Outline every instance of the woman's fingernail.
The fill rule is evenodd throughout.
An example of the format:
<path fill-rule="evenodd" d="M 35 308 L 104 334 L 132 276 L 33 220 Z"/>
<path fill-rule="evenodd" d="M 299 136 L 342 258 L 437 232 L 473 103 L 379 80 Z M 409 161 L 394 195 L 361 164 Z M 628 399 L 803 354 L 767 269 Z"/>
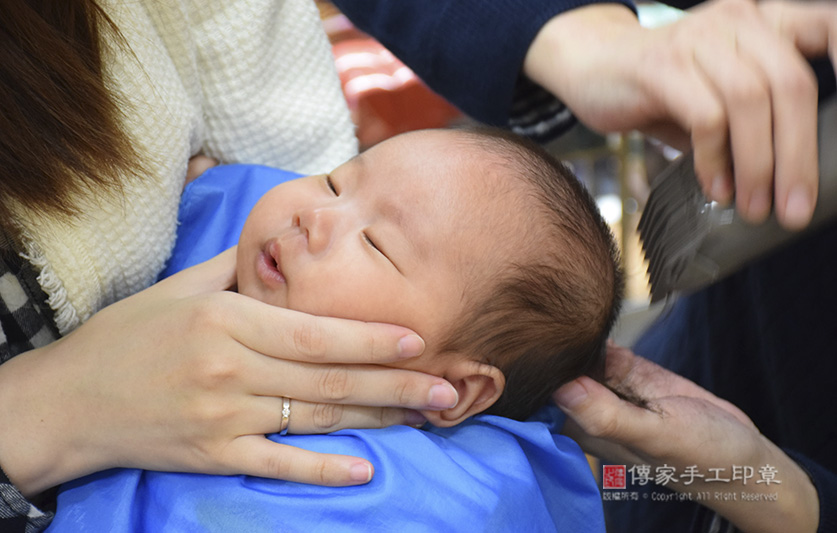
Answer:
<path fill-rule="evenodd" d="M 354 481 L 362 483 L 368 483 L 372 478 L 372 471 L 371 466 L 367 463 L 355 463 L 350 469 L 350 478 Z"/>
<path fill-rule="evenodd" d="M 422 338 L 415 334 L 411 334 L 403 337 L 398 341 L 399 355 L 404 358 L 409 358 L 418 356 L 425 350 L 425 344 Z"/>
<path fill-rule="evenodd" d="M 725 203 L 729 201 L 729 190 L 727 184 L 728 182 L 724 175 L 718 175 L 713 180 L 711 188 L 711 200 L 713 200 L 721 203 Z"/>
<path fill-rule="evenodd" d="M 800 229 L 806 226 L 812 217 L 813 212 L 813 208 L 810 195 L 807 188 L 803 186 L 797 186 L 790 191 L 787 200 L 784 219 L 784 223 L 788 228 L 795 229 Z"/>
<path fill-rule="evenodd" d="M 556 392 L 554 396 L 554 399 L 558 406 L 572 410 L 586 399 L 588 394 L 584 386 L 577 382 L 572 382 L 565 385 Z"/>
<path fill-rule="evenodd" d="M 420 427 L 424 425 L 427 421 L 426 417 L 423 416 L 420 412 L 412 410 L 408 410 L 406 416 L 405 420 L 405 424 L 414 427 Z"/>
<path fill-rule="evenodd" d="M 749 219 L 755 221 L 762 221 L 769 215 L 771 204 L 771 199 L 768 190 L 763 188 L 757 188 L 751 194 L 748 206 L 747 214 Z"/>
<path fill-rule="evenodd" d="M 428 408 L 445 409 L 455 407 L 458 402 L 458 394 L 454 388 L 449 385 L 438 384 L 431 387 L 428 396 Z"/>

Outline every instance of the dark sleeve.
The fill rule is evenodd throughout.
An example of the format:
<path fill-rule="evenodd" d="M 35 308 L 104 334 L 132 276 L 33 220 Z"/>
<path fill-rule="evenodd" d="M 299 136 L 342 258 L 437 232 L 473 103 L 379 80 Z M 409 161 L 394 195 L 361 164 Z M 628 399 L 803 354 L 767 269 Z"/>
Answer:
<path fill-rule="evenodd" d="M 0 531 L 7 533 L 21 532 L 32 533 L 42 531 L 48 527 L 54 516 L 52 512 L 43 512 L 25 498 L 14 486 L 2 470 L 0 470 Z"/>
<path fill-rule="evenodd" d="M 837 531 L 837 474 L 829 470 L 805 456 L 792 450 L 783 450 L 802 467 L 810 477 L 818 494 L 820 511 L 818 533 L 832 533 Z"/>
<path fill-rule="evenodd" d="M 635 9 L 631 0 L 516 0 L 496 1 L 474 0 L 334 0 L 334 4 L 359 28 L 373 36 L 403 61 L 432 88 L 470 116 L 487 124 L 510 127 L 529 136 L 546 138 L 562 132 L 575 121 L 563 104 L 521 75 L 523 61 L 531 43 L 542 26 L 554 16 L 577 7 L 598 3 L 618 3 Z"/>

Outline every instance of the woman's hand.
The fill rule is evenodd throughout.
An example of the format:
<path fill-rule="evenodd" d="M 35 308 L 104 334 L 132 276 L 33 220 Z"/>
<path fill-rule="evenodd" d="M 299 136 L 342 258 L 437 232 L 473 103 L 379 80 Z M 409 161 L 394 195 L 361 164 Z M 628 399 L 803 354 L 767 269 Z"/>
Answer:
<path fill-rule="evenodd" d="M 59 483 L 114 466 L 221 474 L 245 474 L 327 485 L 348 485 L 368 482 L 372 475 L 371 463 L 360 458 L 318 454 L 271 442 L 263 436 L 283 429 L 282 397 L 293 397 L 291 427 L 294 432 L 324 432 L 346 427 L 375 427 L 420 421 L 410 409 L 443 409 L 457 403 L 456 389 L 439 377 L 374 365 L 419 355 L 424 342 L 411 331 L 401 327 L 317 317 L 270 306 L 227 290 L 235 280 L 235 249 L 180 273 L 99 312 L 80 328 L 52 345 L 23 354 L 0 366 L 0 426 L 0 463 L 13 482 L 26 494 L 34 494 Z"/>
<path fill-rule="evenodd" d="M 745 489 L 749 492 L 779 493 L 776 501 L 741 501 L 705 500 L 701 502 L 731 520 L 740 530 L 765 532 L 816 531 L 819 517 L 818 497 L 811 481 L 801 468 L 780 449 L 762 435 L 745 414 L 732 404 L 715 396 L 692 382 L 635 355 L 629 350 L 611 345 L 608 350 L 606 374 L 608 385 L 619 391 L 638 396 L 648 402 L 648 409 L 623 400 L 606 387 L 584 376 L 556 391 L 555 401 L 568 416 L 565 433 L 575 439 L 589 453 L 619 464 L 646 464 L 653 469 L 666 464 L 681 472 L 691 466 L 697 466 L 697 471 L 708 473 L 710 468 L 728 468 L 732 465 L 749 466 L 755 469 L 767 464 L 776 467 L 781 484 L 758 484 L 752 481 L 747 486 L 725 485 L 726 490 Z M 679 482 L 667 484 L 668 488 L 685 493 L 707 490 L 700 482 L 689 485 Z"/>
<path fill-rule="evenodd" d="M 184 187 L 197 178 L 209 169 L 218 165 L 219 165 L 219 161 L 215 159 L 202 154 L 196 154 L 189 159 Z"/>
<path fill-rule="evenodd" d="M 817 82 L 805 59 L 830 54 L 833 62 L 837 56 L 837 2 L 712 0 L 692 10 L 676 22 L 654 29 L 640 28 L 635 16 L 623 6 L 598 4 L 566 12 L 547 22 L 531 46 L 523 67 L 527 75 L 566 103 L 581 121 L 598 131 L 640 130 L 681 149 L 693 148 L 696 173 L 708 197 L 726 204 L 735 195 L 736 208 L 747 221 L 760 222 L 768 216 L 773 203 L 780 223 L 791 229 L 803 228 L 811 218 L 817 195 Z"/>

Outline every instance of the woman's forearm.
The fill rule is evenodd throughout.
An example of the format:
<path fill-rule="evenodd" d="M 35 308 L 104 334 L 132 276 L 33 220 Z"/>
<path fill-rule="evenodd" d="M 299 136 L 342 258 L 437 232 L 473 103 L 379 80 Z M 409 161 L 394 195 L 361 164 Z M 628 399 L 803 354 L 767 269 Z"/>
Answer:
<path fill-rule="evenodd" d="M 742 531 L 756 533 L 787 532 L 814 533 L 818 530 L 819 514 L 819 500 L 817 492 L 811 480 L 802 468 L 773 443 L 760 435 L 759 456 L 744 458 L 734 464 L 768 466 L 774 467 L 780 483 L 757 483 L 752 481 L 745 487 L 739 487 L 742 496 L 736 500 L 710 499 L 705 504 L 731 521 Z"/>
<path fill-rule="evenodd" d="M 84 425 L 69 398 L 60 390 L 74 386 L 67 382 L 75 377 L 71 374 L 61 374 L 61 368 L 49 365 L 52 359 L 48 353 L 58 347 L 54 344 L 49 346 L 20 354 L 0 366 L 0 404 L 3 408 L 0 412 L 0 465 L 11 481 L 24 496 L 31 497 L 51 487 L 89 472 L 90 468 L 85 468 L 72 459 L 72 449 L 73 431 L 83 431 Z"/>

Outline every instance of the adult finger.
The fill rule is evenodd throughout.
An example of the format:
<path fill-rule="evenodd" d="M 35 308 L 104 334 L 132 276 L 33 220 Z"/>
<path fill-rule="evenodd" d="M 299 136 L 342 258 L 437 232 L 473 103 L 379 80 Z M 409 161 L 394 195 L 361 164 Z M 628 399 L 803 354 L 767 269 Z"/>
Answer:
<path fill-rule="evenodd" d="M 815 57 L 830 54 L 833 62 L 837 57 L 837 7 L 832 3 L 786 3 L 770 2 L 760 6 L 766 20 L 778 34 L 784 37 L 779 46 L 761 48 L 753 52 L 762 54 L 762 61 L 773 79 L 772 83 L 781 97 L 777 96 L 777 162 L 776 177 L 777 215 L 781 223 L 792 230 L 804 227 L 810 219 L 816 201 L 818 180 L 816 123 L 817 87 L 813 73 L 802 57 Z"/>
<path fill-rule="evenodd" d="M 750 59 L 740 53 L 736 42 L 722 46 L 720 51 L 709 43 L 701 43 L 695 50 L 696 63 L 723 103 L 728 122 L 729 135 L 734 171 L 735 193 L 737 209 L 744 219 L 756 223 L 764 221 L 769 216 L 772 200 L 774 163 L 773 150 L 773 123 L 770 88 L 763 74 L 751 64 Z"/>
<path fill-rule="evenodd" d="M 144 291 L 145 294 L 155 294 L 161 291 L 166 291 L 173 297 L 185 297 L 230 289 L 236 282 L 236 247 L 234 246 L 211 259 L 177 273 L 159 282 L 150 291 Z"/>
<path fill-rule="evenodd" d="M 603 438 L 594 437 L 586 433 L 576 421 L 572 417 L 568 417 L 561 431 L 562 434 L 569 437 L 579 444 L 584 452 L 600 459 L 622 464 L 642 464 L 644 459 L 628 448 L 622 445 Z"/>
<path fill-rule="evenodd" d="M 609 342 L 607 348 L 606 371 L 606 381 L 607 385 L 629 396 L 634 396 L 638 398 L 653 399 L 675 395 L 682 394 L 684 379 L 646 359 L 636 355 L 629 349 Z"/>
<path fill-rule="evenodd" d="M 208 169 L 219 165 L 219 161 L 216 159 L 202 154 L 198 154 L 191 157 L 188 163 L 186 177 L 184 185 L 189 183 L 204 173 Z"/>
<path fill-rule="evenodd" d="M 837 7 L 831 2 L 764 2 L 757 4 L 766 22 L 780 39 L 773 38 L 763 43 L 745 34 L 754 28 L 744 28 L 744 46 L 751 46 L 747 53 L 758 58 L 770 80 L 774 98 L 776 167 L 775 176 L 775 201 L 777 218 L 788 229 L 800 229 L 809 223 L 816 202 L 818 179 L 816 131 L 816 116 L 817 95 L 815 79 L 804 57 L 815 57 L 830 53 L 833 60 L 837 55 Z"/>
<path fill-rule="evenodd" d="M 777 32 L 789 40 L 805 57 L 812 58 L 829 54 L 833 62 L 837 60 L 837 5 L 831 1 L 788 2 L 784 0 L 764 0 L 758 3 L 758 7 L 771 27 Z"/>
<path fill-rule="evenodd" d="M 818 177 L 817 144 L 817 81 L 810 66 L 788 41 L 776 38 L 774 32 L 765 26 L 764 31 L 758 31 L 754 28 L 741 28 L 740 49 L 757 62 L 769 83 L 773 109 L 773 145 L 775 152 L 775 199 L 776 213 L 780 223 L 791 229 L 800 229 L 809 223 L 812 216 L 817 193 Z M 769 39 L 760 37 L 769 33 Z"/>
<path fill-rule="evenodd" d="M 729 145 L 729 126 L 727 113 L 724 103 L 697 63 L 693 48 L 673 48 L 671 43 L 689 42 L 689 29 L 679 30 L 680 26 L 674 25 L 651 31 L 658 59 L 647 64 L 661 63 L 645 73 L 645 78 L 648 92 L 655 94 L 662 103 L 665 110 L 665 115 L 671 117 L 682 130 L 689 133 L 694 154 L 695 174 L 708 198 L 721 202 L 727 203 L 732 198 L 732 166 Z M 651 133 L 659 126 L 655 123 L 651 123 Z M 683 37 L 677 36 L 678 30 L 687 34 Z M 666 72 L 666 76 L 659 76 L 660 71 Z"/>
<path fill-rule="evenodd" d="M 730 414 L 740 422 L 749 427 L 755 427 L 747 415 L 736 406 L 692 382 L 642 357 L 636 355 L 629 349 L 610 343 L 608 347 L 606 375 L 608 385 L 628 396 L 643 400 L 653 401 L 661 398 L 684 397 L 692 398 L 712 404 Z"/>
<path fill-rule="evenodd" d="M 443 378 L 419 372 L 368 365 L 331 365 L 304 363 L 264 358 L 254 372 L 247 372 L 251 376 L 258 376 L 252 380 L 252 394 L 279 397 L 285 396 L 314 403 L 341 404 L 360 406 L 397 407 L 437 410 L 451 408 L 457 404 L 458 396 L 455 388 Z"/>
<path fill-rule="evenodd" d="M 278 433 L 286 429 L 288 433 L 301 434 L 315 434 L 328 433 L 343 429 L 381 428 L 397 425 L 420 427 L 428 420 L 417 411 L 409 409 L 382 407 L 347 406 L 340 404 L 321 404 L 285 397 L 268 397 L 251 397 L 241 409 L 234 411 L 226 408 L 225 412 L 235 416 L 233 430 L 241 434 L 263 434 Z"/>
<path fill-rule="evenodd" d="M 712 404 L 698 398 L 679 396 L 647 399 L 648 408 L 639 407 L 622 399 L 601 384 L 588 377 L 582 377 L 564 386 L 553 395 L 556 403 L 578 426 L 589 437 L 603 441 L 608 444 L 598 451 L 605 453 L 620 453 L 619 458 L 641 458 L 642 462 L 666 460 L 680 460 L 689 441 L 689 432 L 712 430 L 719 433 L 725 425 L 705 422 L 729 416 L 715 409 Z"/>
<path fill-rule="evenodd" d="M 365 322 L 312 315 L 273 306 L 241 295 L 230 303 L 235 306 L 234 312 L 228 313 L 233 319 L 229 333 L 239 342 L 254 351 L 283 359 L 321 363 L 387 363 L 420 355 L 424 350 L 424 341 L 409 329 L 395 325 Z"/>
<path fill-rule="evenodd" d="M 656 412 L 636 406 L 622 400 L 610 390 L 588 377 L 584 376 L 562 386 L 552 397 L 557 405 L 589 436 L 610 441 L 630 448 L 650 435 L 656 434 L 656 428 L 660 420 L 660 414 Z"/>
<path fill-rule="evenodd" d="M 339 404 L 319 404 L 307 402 L 300 400 L 289 401 L 291 415 L 289 419 L 288 432 L 297 434 L 328 433 L 342 429 L 381 428 L 396 425 L 403 425 L 418 427 L 425 424 L 427 419 L 415 410 L 395 408 L 377 407 L 346 406 Z"/>
<path fill-rule="evenodd" d="M 227 466 L 224 474 L 240 474 L 327 486 L 347 486 L 367 483 L 373 477 L 374 469 L 370 462 L 360 458 L 342 455 L 317 453 L 270 441 L 265 437 L 257 435 L 241 436 L 224 448 L 224 456 L 222 460 Z"/>

